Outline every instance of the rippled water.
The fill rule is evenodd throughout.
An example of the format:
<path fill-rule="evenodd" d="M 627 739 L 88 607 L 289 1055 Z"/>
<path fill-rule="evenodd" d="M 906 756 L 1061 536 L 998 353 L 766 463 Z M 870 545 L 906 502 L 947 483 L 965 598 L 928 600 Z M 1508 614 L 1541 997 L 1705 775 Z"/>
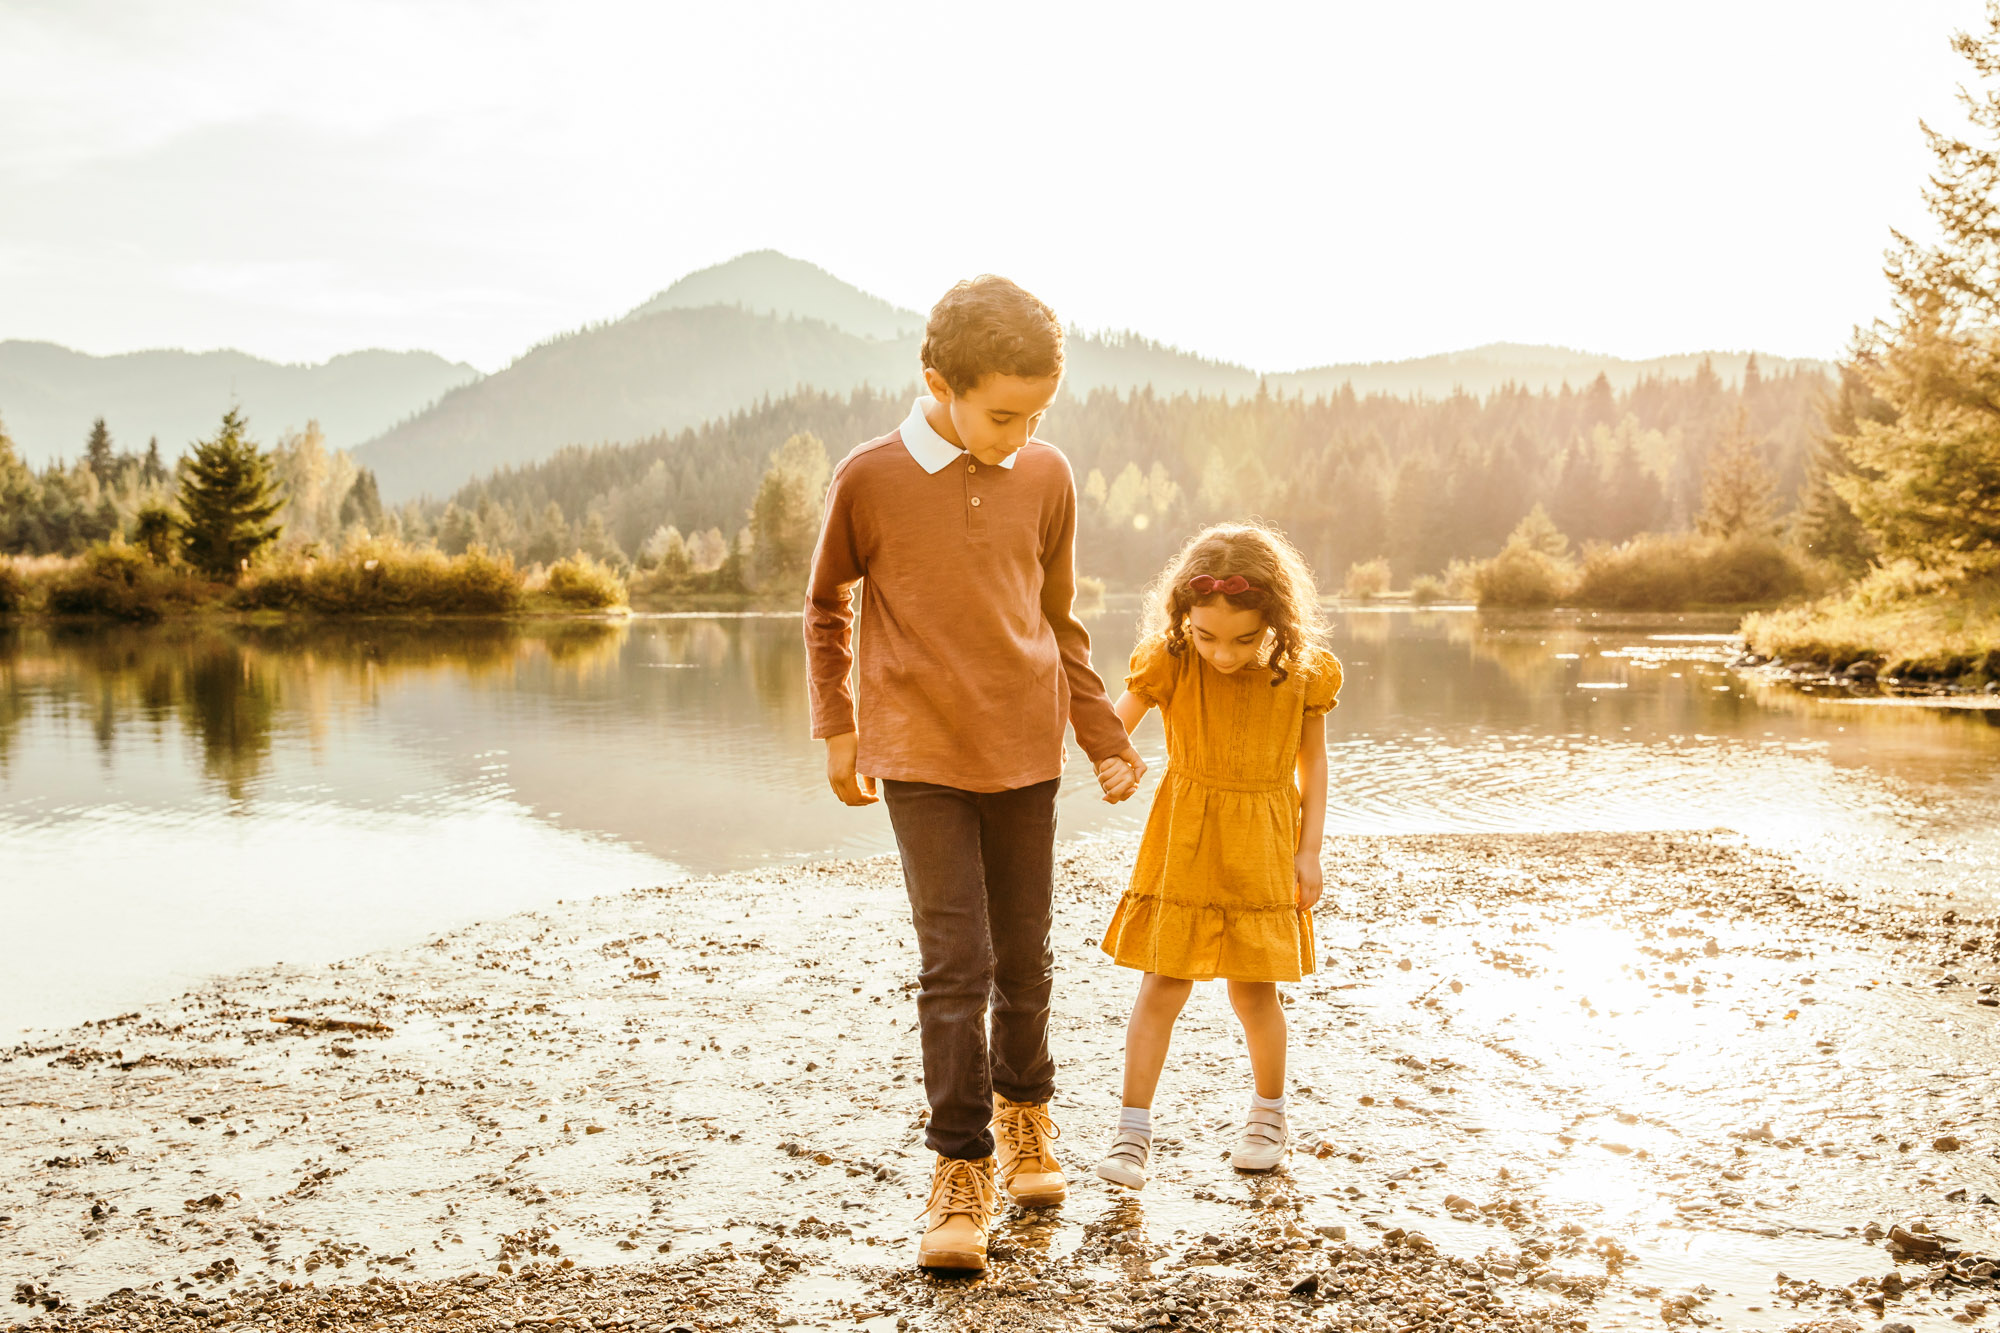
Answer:
<path fill-rule="evenodd" d="M 0 631 L 0 901 L 16 948 L 0 981 L 0 1033 L 96 1018 L 167 994 L 202 976 L 268 962 L 328 961 L 521 907 L 773 860 L 889 849 L 882 811 L 848 812 L 825 793 L 806 717 L 803 655 L 795 617 L 638 617 L 626 624 Z M 1869 889 L 1959 891 L 2000 862 L 2000 713 L 1875 706 L 1757 682 L 1729 670 L 1729 625 L 1692 618 L 1485 620 L 1470 612 L 1348 611 L 1335 618 L 1348 684 L 1331 724 L 1330 832 L 1613 830 L 1728 826 L 1793 851 Z M 1070 837 L 1137 828 L 1145 803 L 1104 808 L 1081 762 L 1073 760 L 1060 815 Z M 1098 659 L 1114 679 L 1133 637 L 1130 611 L 1115 609 L 1093 622 Z M 1149 721 L 1140 744 L 1159 755 L 1158 724 Z"/>

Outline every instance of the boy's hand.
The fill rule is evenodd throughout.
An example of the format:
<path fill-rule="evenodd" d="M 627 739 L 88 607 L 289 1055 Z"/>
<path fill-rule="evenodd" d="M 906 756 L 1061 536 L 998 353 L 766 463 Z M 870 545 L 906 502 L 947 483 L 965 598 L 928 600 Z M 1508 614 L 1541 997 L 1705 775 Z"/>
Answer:
<path fill-rule="evenodd" d="M 851 732 L 828 738 L 826 768 L 828 781 L 835 795 L 847 806 L 863 806 L 877 802 L 876 781 L 872 776 L 857 776 L 858 733 Z"/>
<path fill-rule="evenodd" d="M 1130 798 L 1138 789 L 1148 767 L 1135 750 L 1129 748 L 1123 753 L 1108 757 L 1097 765 L 1096 772 L 1106 803 L 1118 803 Z"/>
<path fill-rule="evenodd" d="M 1311 911 L 1323 894 L 1323 872 L 1316 850 L 1311 852 L 1301 851 L 1295 857 L 1295 864 L 1297 904 L 1300 910 Z"/>

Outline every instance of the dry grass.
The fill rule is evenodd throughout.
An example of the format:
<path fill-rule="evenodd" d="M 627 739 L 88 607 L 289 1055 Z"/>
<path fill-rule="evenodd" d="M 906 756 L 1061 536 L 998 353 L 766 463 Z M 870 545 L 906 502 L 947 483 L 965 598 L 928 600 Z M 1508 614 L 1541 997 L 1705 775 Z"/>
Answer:
<path fill-rule="evenodd" d="M 1392 576 L 1391 567 L 1386 559 L 1378 558 L 1370 561 L 1350 565 L 1343 580 L 1342 596 L 1350 599 L 1367 600 L 1381 596 L 1390 590 Z"/>
<path fill-rule="evenodd" d="M 1721 540 L 1690 534 L 1646 534 L 1615 546 L 1594 546 L 1586 552 L 1580 565 L 1515 542 L 1473 571 L 1472 582 L 1481 606 L 1512 608 L 1544 608 L 1557 605 L 1633 611 L 1676 611 L 1694 607 L 1768 606 L 1823 592 L 1832 582 L 1832 574 L 1795 548 L 1773 538 L 1748 536 Z"/>
<path fill-rule="evenodd" d="M 561 610 L 607 610 L 625 606 L 627 602 L 626 584 L 612 568 L 579 551 L 571 556 L 557 561 L 537 578 L 531 576 L 524 590 L 537 600 L 545 599 Z"/>
<path fill-rule="evenodd" d="M 189 610 L 213 599 L 219 589 L 186 568 L 158 566 L 137 548 L 116 542 L 97 545 L 80 557 L 58 563 L 37 562 L 39 569 L 22 583 L 19 609 L 42 609 L 52 615 L 105 618 L 139 622 L 157 621 L 174 612 Z"/>
<path fill-rule="evenodd" d="M 363 541 L 331 558 L 282 557 L 254 570 L 239 587 L 233 600 L 239 609 L 296 612 L 324 615 L 382 615 L 507 614 L 524 606 L 524 579 L 508 557 L 491 555 L 479 546 L 455 558 L 430 548 L 414 549 L 388 539 Z"/>
<path fill-rule="evenodd" d="M 1970 682 L 2000 680 L 2000 575 L 1957 577 L 1904 562 L 1871 571 L 1849 588 L 1808 605 L 1748 616 L 1742 630 L 1751 650 L 1770 658 L 1818 663 L 1839 670 L 1859 661 L 1875 662 L 1885 676 Z"/>

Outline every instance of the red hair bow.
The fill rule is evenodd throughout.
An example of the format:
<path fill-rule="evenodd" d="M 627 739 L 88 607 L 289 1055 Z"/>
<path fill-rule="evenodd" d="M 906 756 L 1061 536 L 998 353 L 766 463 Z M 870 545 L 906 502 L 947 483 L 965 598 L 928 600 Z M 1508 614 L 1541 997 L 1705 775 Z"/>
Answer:
<path fill-rule="evenodd" d="M 1225 579 L 1219 579 L 1206 574 L 1194 576 L 1187 581 L 1187 587 L 1198 594 L 1206 596 L 1218 593 L 1233 595 L 1241 594 L 1253 590 L 1253 586 L 1241 575 L 1232 575 Z"/>

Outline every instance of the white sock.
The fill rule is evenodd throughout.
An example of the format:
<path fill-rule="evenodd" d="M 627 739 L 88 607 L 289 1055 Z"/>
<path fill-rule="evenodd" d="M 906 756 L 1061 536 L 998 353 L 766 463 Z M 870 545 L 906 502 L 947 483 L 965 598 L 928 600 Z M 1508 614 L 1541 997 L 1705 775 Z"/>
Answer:
<path fill-rule="evenodd" d="M 1128 1107 L 1121 1108 L 1118 1124 L 1119 1131 L 1135 1131 L 1151 1139 L 1151 1108 Z"/>
<path fill-rule="evenodd" d="M 1256 1094 L 1253 1090 L 1252 1108 L 1275 1111 L 1281 1114 L 1285 1113 L 1287 1100 L 1285 1095 L 1281 1094 L 1274 1098 L 1266 1098 Z"/>

